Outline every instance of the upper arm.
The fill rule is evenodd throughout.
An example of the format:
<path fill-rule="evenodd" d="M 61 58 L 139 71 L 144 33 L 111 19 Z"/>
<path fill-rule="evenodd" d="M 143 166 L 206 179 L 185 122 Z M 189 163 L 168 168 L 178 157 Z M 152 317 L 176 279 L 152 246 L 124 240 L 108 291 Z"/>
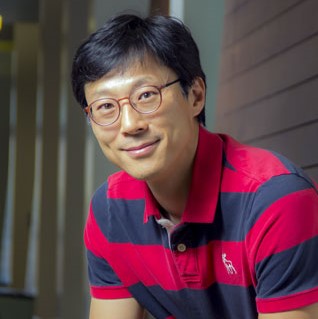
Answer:
<path fill-rule="evenodd" d="M 98 299 L 92 298 L 91 302 L 90 311 L 90 319 L 140 319 L 144 318 L 144 310 L 134 298 L 116 299 L 107 299 L 109 300 L 102 299 Z"/>
<path fill-rule="evenodd" d="M 291 311 L 281 312 L 277 313 L 259 314 L 259 319 L 318 319 L 318 303 L 316 303 L 309 306 Z"/>
<path fill-rule="evenodd" d="M 279 312 L 287 318 L 294 318 L 286 316 L 286 310 L 299 309 L 304 306 L 318 301 L 317 289 L 318 285 L 317 251 L 318 243 L 318 198 L 316 190 L 305 180 L 296 176 L 291 176 L 278 176 L 269 181 L 258 193 L 257 202 L 254 202 L 255 216 L 258 217 L 250 229 L 248 238 L 249 242 L 249 259 L 255 282 L 257 307 L 259 313 L 274 313 L 259 318 L 285 318 L 283 317 L 270 317 Z"/>

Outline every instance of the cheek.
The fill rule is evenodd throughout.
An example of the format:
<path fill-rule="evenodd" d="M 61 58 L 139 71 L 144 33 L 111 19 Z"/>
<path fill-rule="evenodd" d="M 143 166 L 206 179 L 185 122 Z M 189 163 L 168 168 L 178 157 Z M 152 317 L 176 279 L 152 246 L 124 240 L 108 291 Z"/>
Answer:
<path fill-rule="evenodd" d="M 186 119 L 190 117 L 188 113 L 189 113 L 188 105 L 185 102 L 181 97 L 170 97 L 169 100 L 167 99 L 166 103 L 163 103 L 159 109 L 153 114 L 154 120 L 153 124 L 154 123 L 159 123 L 166 124 L 169 126 L 176 126 L 181 122 L 185 121 Z"/>
<path fill-rule="evenodd" d="M 177 131 L 182 130 L 189 128 L 190 125 L 193 120 L 192 116 L 190 115 L 187 108 L 188 106 L 185 104 L 178 104 L 180 105 L 176 105 L 168 111 L 168 113 L 166 116 L 166 121 L 168 126 Z"/>
<path fill-rule="evenodd" d="M 91 123 L 91 126 L 93 133 L 97 140 L 100 140 L 109 141 L 113 140 L 115 136 L 117 131 L 116 128 L 112 127 L 105 126 L 105 127 L 98 125 L 94 123 Z"/>
<path fill-rule="evenodd" d="M 109 148 L 115 140 L 117 135 L 114 131 L 101 127 L 92 126 L 92 129 L 93 133 L 101 148 L 104 149 L 105 147 Z"/>

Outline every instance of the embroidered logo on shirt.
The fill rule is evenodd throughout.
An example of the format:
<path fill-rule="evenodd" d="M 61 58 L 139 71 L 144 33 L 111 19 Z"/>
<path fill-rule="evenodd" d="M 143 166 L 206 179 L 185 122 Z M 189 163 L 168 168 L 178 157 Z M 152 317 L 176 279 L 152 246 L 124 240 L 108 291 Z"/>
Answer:
<path fill-rule="evenodd" d="M 222 255 L 222 260 L 225 266 L 228 273 L 228 274 L 233 275 L 233 274 L 237 274 L 237 272 L 235 268 L 230 260 L 226 259 L 226 255 L 224 252 Z"/>

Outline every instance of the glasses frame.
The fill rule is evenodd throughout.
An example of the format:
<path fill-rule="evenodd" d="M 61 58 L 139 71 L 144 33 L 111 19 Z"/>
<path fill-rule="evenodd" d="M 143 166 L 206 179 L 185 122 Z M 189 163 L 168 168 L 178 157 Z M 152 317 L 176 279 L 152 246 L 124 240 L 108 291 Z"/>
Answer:
<path fill-rule="evenodd" d="M 104 97 L 96 100 L 91 103 L 83 109 L 87 116 L 96 124 L 100 126 L 109 126 L 113 124 L 117 121 L 120 116 L 121 110 L 120 104 L 119 102 L 128 98 L 130 106 L 139 113 L 144 114 L 148 114 L 153 113 L 158 110 L 162 103 L 162 89 L 166 88 L 180 81 L 182 79 L 177 79 L 160 86 L 150 85 L 142 86 L 137 88 L 130 93 L 130 95 L 119 99 L 111 98 Z M 131 101 L 130 98 L 133 92 L 137 90 L 137 89 L 141 89 L 144 87 L 151 87 L 155 88 L 159 91 L 160 97 L 160 102 L 158 106 L 153 110 L 145 112 L 143 112 L 137 109 Z M 115 101 L 117 105 L 119 110 L 118 115 L 111 123 L 105 124 L 98 123 L 93 117 L 91 110 L 91 106 L 98 101 L 105 99 L 109 99 Z"/>

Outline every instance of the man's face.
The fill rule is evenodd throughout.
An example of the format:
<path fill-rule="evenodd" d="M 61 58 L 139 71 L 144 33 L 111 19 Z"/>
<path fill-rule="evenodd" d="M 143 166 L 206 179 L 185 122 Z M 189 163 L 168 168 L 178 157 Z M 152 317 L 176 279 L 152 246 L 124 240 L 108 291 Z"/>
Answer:
<path fill-rule="evenodd" d="M 198 123 L 195 117 L 200 113 L 204 104 L 204 85 L 200 78 L 190 89 L 187 98 L 182 92 L 182 88 L 178 82 L 162 90 L 162 102 L 158 110 L 150 114 L 142 114 L 133 109 L 128 100 L 123 98 L 120 102 L 121 113 L 119 119 L 109 126 L 100 126 L 91 121 L 92 130 L 103 152 L 109 160 L 135 178 L 149 181 L 160 181 L 170 177 L 186 162 L 193 158 L 197 144 L 198 130 Z M 148 85 L 160 86 L 177 79 L 176 74 L 170 69 L 157 63 L 154 59 L 148 58 L 142 63 L 136 62 L 123 71 L 114 70 L 97 81 L 86 84 L 85 89 L 85 94 L 88 105 L 98 99 L 106 97 L 117 99 L 129 96 L 132 91 L 138 87 Z"/>

